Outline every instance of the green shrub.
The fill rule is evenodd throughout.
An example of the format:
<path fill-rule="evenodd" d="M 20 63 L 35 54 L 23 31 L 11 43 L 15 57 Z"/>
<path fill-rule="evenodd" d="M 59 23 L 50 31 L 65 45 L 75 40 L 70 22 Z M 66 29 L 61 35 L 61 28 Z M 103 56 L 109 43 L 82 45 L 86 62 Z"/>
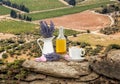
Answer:
<path fill-rule="evenodd" d="M 107 35 L 114 34 L 120 31 L 120 28 L 118 27 L 108 27 L 101 29 L 100 32 Z"/>
<path fill-rule="evenodd" d="M 7 72 L 6 72 L 8 77 L 10 78 L 8 79 L 15 79 L 20 80 L 24 78 L 25 78 L 25 77 L 29 72 L 29 71 L 22 67 L 22 63 L 26 60 L 15 60 L 15 61 L 11 63 L 7 63 Z M 17 82 L 17 84 L 18 84 L 18 83 Z"/>
<path fill-rule="evenodd" d="M 21 39 L 20 40 L 19 38 L 18 43 L 21 44 L 25 43 L 25 40 Z"/>
<path fill-rule="evenodd" d="M 21 55 L 20 51 L 18 51 L 14 54 L 18 55 Z"/>
<path fill-rule="evenodd" d="M 4 48 L 0 48 L 0 53 L 4 51 Z"/>
<path fill-rule="evenodd" d="M 0 59 L 0 65 L 4 64 L 4 63 L 2 59 Z"/>
<path fill-rule="evenodd" d="M 8 58 L 8 54 L 6 53 L 5 52 L 2 56 L 3 60 L 4 59 Z"/>
<path fill-rule="evenodd" d="M 90 44 L 83 42 L 81 42 L 80 46 L 83 48 L 87 46 L 90 46 Z"/>
<path fill-rule="evenodd" d="M 16 42 L 12 39 L 8 39 L 7 42 L 11 44 L 11 43 L 15 43 Z"/>
<path fill-rule="evenodd" d="M 87 33 L 90 33 L 92 31 L 88 30 L 87 29 Z"/>
<path fill-rule="evenodd" d="M 7 48 L 5 49 L 11 49 L 13 47 L 9 45 L 5 47 Z"/>
<path fill-rule="evenodd" d="M 15 50 L 8 50 L 8 52 L 11 56 L 15 54 Z"/>
<path fill-rule="evenodd" d="M 120 49 L 120 45 L 116 44 L 111 44 L 107 46 L 105 50 L 105 54 L 106 53 L 113 49 Z"/>

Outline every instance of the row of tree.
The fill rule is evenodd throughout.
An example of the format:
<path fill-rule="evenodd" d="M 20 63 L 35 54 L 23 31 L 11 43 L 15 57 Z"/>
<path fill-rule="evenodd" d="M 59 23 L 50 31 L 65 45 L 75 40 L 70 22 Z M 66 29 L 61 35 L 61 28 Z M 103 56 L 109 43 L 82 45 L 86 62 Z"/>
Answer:
<path fill-rule="evenodd" d="M 28 16 L 19 14 L 17 14 L 17 12 L 13 10 L 11 10 L 10 15 L 12 18 L 17 18 L 22 20 L 31 21 L 32 21 L 32 18 Z"/>
<path fill-rule="evenodd" d="M 119 28 L 115 26 L 116 27 L 107 27 L 100 30 L 100 32 L 107 35 L 114 34 L 118 32 L 120 32 L 120 28 Z"/>
<path fill-rule="evenodd" d="M 13 3 L 8 0 L 2 0 L 2 3 L 5 5 L 18 9 L 25 12 L 29 13 L 29 10 L 25 5 L 21 4 L 19 5 L 15 3 Z"/>
<path fill-rule="evenodd" d="M 103 7 L 102 5 L 102 9 L 96 11 L 103 14 L 110 13 L 116 11 L 120 11 L 120 7 L 118 3 L 118 5 L 114 4 L 111 5 Z"/>

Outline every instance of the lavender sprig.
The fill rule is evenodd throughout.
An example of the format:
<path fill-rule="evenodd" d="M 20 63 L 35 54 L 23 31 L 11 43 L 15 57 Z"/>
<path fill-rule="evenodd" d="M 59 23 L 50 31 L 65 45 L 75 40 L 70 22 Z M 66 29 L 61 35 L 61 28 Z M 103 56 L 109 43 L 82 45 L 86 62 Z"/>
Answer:
<path fill-rule="evenodd" d="M 48 26 L 48 25 L 45 21 L 41 21 L 40 24 L 41 31 L 40 31 L 42 35 L 44 38 L 48 38 L 53 36 L 53 33 L 55 28 L 53 27 L 55 27 L 53 22 L 51 20 L 50 22 L 50 26 Z"/>
<path fill-rule="evenodd" d="M 45 54 L 45 56 L 48 62 L 49 61 L 56 61 L 60 59 L 60 55 L 55 53 L 54 51 L 53 53 Z"/>

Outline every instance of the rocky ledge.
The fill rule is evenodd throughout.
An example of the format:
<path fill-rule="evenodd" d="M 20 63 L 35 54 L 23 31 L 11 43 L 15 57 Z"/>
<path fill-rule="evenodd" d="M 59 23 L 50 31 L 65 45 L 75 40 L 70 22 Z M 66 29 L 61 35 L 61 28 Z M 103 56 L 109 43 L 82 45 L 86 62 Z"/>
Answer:
<path fill-rule="evenodd" d="M 120 63 L 120 50 L 115 50 L 110 52 L 107 55 L 91 56 L 92 58 L 86 61 L 78 62 L 68 62 L 64 60 L 60 61 L 52 62 L 36 62 L 31 60 L 27 61 L 25 61 L 22 65 L 22 67 L 30 71 L 30 72 L 23 80 L 22 78 L 18 84 L 119 84 L 120 82 Z M 7 77 L 6 80 L 0 80 L 0 84 L 6 84 L 5 81 L 8 81 Z M 0 79 L 2 79 L 3 78 L 5 74 L 3 73 L 0 74 Z M 1 65 L 0 70 L 1 72 L 3 68 L 4 70 L 5 68 L 5 66 L 3 67 Z M 7 84 L 13 84 L 13 81 L 17 81 L 15 80 L 10 80 L 12 81 Z"/>
<path fill-rule="evenodd" d="M 78 83 L 83 84 L 87 84 L 87 82 L 94 80 L 100 77 L 98 76 L 100 75 L 98 75 L 90 70 L 89 65 L 89 63 L 84 61 L 85 62 L 36 62 L 31 60 L 29 61 L 25 61 L 22 66 L 28 69 L 32 69 L 30 70 L 36 73 L 39 73 L 35 75 L 30 76 L 32 75 L 28 75 L 31 77 L 27 77 L 27 80 L 32 81 L 30 80 L 42 79 L 43 82 L 43 79 L 45 83 L 45 81 L 49 81 L 49 83 L 47 82 L 49 84 L 55 83 L 56 84 L 67 84 L 65 83 L 72 84 L 76 84 Z M 39 81 L 35 81 L 31 84 L 42 84 L 38 82 L 40 82 L 40 80 Z M 42 77 L 41 75 L 42 73 Z"/>
<path fill-rule="evenodd" d="M 110 51 L 105 57 L 104 55 L 102 56 L 96 57 L 92 59 L 91 60 L 90 65 L 91 67 L 96 73 L 101 74 L 105 76 L 110 77 L 110 78 L 120 80 L 120 50 L 114 50 Z"/>

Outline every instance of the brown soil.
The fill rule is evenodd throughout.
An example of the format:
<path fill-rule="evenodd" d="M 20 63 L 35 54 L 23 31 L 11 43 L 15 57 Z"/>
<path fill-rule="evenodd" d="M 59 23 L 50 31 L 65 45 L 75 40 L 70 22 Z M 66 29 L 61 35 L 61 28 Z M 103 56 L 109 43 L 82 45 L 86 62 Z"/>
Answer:
<path fill-rule="evenodd" d="M 110 25 L 111 24 L 111 20 L 110 17 L 109 17 L 106 15 L 96 13 L 89 10 L 79 13 L 75 14 L 67 15 L 60 17 L 53 18 L 47 19 L 44 20 L 48 22 L 51 20 L 55 23 L 56 26 L 62 26 L 66 28 L 78 30 L 88 30 L 86 29 L 93 30 L 97 30 Z"/>
<path fill-rule="evenodd" d="M 10 39 L 8 38 L 16 37 L 16 36 L 12 34 L 8 34 L 0 33 L 0 39 Z"/>

